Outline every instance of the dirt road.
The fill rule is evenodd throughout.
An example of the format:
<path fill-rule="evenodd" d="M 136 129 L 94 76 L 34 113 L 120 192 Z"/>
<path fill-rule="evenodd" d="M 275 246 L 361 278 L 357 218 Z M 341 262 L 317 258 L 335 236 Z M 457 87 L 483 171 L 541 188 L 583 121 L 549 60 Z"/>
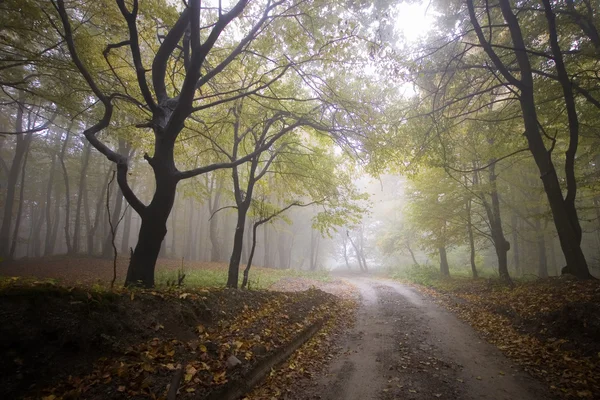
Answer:
<path fill-rule="evenodd" d="M 482 341 L 471 328 L 412 288 L 390 281 L 356 277 L 346 279 L 359 288 L 362 299 L 355 326 L 342 340 L 342 351 L 330 365 L 325 375 L 315 384 L 299 395 L 304 399 L 351 400 L 386 399 L 449 399 L 536 400 L 552 399 L 546 388 L 520 369 L 510 361 L 495 347 Z"/>

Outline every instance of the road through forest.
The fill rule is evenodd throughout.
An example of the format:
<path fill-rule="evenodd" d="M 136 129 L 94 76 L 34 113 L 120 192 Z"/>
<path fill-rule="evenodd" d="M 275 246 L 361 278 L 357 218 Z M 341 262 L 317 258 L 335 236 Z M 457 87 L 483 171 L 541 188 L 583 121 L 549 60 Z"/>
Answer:
<path fill-rule="evenodd" d="M 495 347 L 481 340 L 472 328 L 413 288 L 395 282 L 364 277 L 345 278 L 360 290 L 361 302 L 355 326 L 344 335 L 341 344 L 342 350 L 330 364 L 326 371 L 316 383 L 296 395 L 303 399 L 345 400 L 394 399 L 464 399 L 515 400 L 544 400 L 553 398 L 545 387 L 509 360 Z"/>

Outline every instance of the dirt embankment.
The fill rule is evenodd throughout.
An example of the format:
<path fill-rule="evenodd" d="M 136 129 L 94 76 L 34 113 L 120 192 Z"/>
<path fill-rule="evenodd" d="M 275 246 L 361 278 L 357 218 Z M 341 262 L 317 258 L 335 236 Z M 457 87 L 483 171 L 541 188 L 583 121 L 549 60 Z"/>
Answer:
<path fill-rule="evenodd" d="M 247 372 L 258 362 L 284 346 L 305 328 L 318 319 L 334 319 L 340 312 L 336 297 L 316 289 L 298 293 L 213 289 L 209 290 L 131 291 L 94 291 L 90 289 L 60 287 L 48 284 L 20 284 L 16 282 L 0 290 L 0 360 L 0 391 L 5 398 L 77 398 L 98 399 L 165 398 L 168 387 L 178 367 L 184 368 L 179 398 L 202 398 L 225 383 Z M 241 363 L 235 367 L 227 363 L 232 355 Z"/>

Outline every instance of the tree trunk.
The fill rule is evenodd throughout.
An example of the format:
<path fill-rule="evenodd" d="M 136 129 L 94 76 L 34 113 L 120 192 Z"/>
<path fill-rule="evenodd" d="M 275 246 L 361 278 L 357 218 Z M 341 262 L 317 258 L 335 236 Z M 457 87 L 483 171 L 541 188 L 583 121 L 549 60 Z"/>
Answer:
<path fill-rule="evenodd" d="M 42 227 L 44 223 L 45 219 L 45 215 L 46 209 L 45 207 L 40 207 L 39 216 L 35 224 L 32 241 L 33 243 L 33 253 L 34 257 L 41 257 L 41 250 L 42 244 L 41 237 Z M 39 204 L 42 204 L 43 200 L 43 191 L 40 195 Z"/>
<path fill-rule="evenodd" d="M 311 231 L 311 240 L 310 265 L 310 269 L 311 271 L 315 271 L 317 269 L 318 265 L 319 252 L 320 240 L 320 235 L 313 228 Z"/>
<path fill-rule="evenodd" d="M 446 250 L 445 246 L 440 246 L 438 249 L 440 257 L 440 270 L 441 274 L 445 277 L 449 277 L 450 276 Z"/>
<path fill-rule="evenodd" d="M 359 234 L 360 232 L 359 241 L 359 246 L 360 252 L 359 254 L 362 260 L 362 262 L 365 272 L 368 272 L 368 270 L 364 249 L 364 227 L 362 224 L 360 227 Z"/>
<path fill-rule="evenodd" d="M 53 225 L 58 225 L 58 220 L 52 221 L 52 196 L 57 155 L 58 151 L 58 147 L 60 144 L 60 135 L 57 135 L 55 139 L 57 145 L 57 149 L 53 151 L 51 158 L 51 163 L 48 182 L 46 190 L 46 203 L 45 207 L 46 229 L 44 249 L 44 255 L 47 256 L 53 253 L 53 244 L 52 237 Z M 55 202 L 58 203 L 58 197 Z"/>
<path fill-rule="evenodd" d="M 282 231 L 278 232 L 278 252 L 279 264 L 278 268 L 281 269 L 285 269 L 289 259 L 288 255 L 285 249 L 285 233 L 282 229 Z"/>
<path fill-rule="evenodd" d="M 264 249 L 263 258 L 263 267 L 271 267 L 272 262 L 271 261 L 270 257 L 269 240 L 269 230 L 268 232 L 269 226 L 264 224 L 263 229 L 263 251 Z"/>
<path fill-rule="evenodd" d="M 33 241 L 35 225 L 37 220 L 38 209 L 34 207 L 35 201 L 30 201 L 30 225 L 29 234 L 27 242 L 27 249 L 26 256 L 31 257 L 33 253 L 33 249 L 34 239 Z"/>
<path fill-rule="evenodd" d="M 13 235 L 9 254 L 9 258 L 13 260 L 18 240 L 18 238 L 24 201 L 25 174 L 26 170 L 26 166 L 29 152 L 26 152 L 23 161 L 22 166 L 20 187 L 19 200 Z"/>
<path fill-rule="evenodd" d="M 192 250 L 191 259 L 194 260 L 198 260 L 199 256 L 201 243 L 199 239 L 200 233 L 201 219 L 202 209 L 198 207 L 196 219 L 194 223 L 192 246 Z"/>
<path fill-rule="evenodd" d="M 116 237 L 118 229 L 118 222 L 121 217 L 121 214 L 124 200 L 122 191 L 120 187 L 116 185 L 117 190 L 115 192 L 115 205 L 113 210 L 111 210 L 111 220 L 110 224 L 106 224 L 110 227 L 111 223 L 114 228 L 114 236 Z M 112 249 L 113 232 L 109 230 L 105 236 L 102 248 L 102 256 L 105 258 L 109 258 L 113 257 L 113 247 Z M 130 157 L 131 146 L 122 139 L 119 139 L 118 152 L 120 154 L 126 154 Z"/>
<path fill-rule="evenodd" d="M 221 250 L 220 245 L 218 234 L 218 217 L 214 212 L 219 209 L 220 205 L 220 200 L 221 194 L 220 185 L 216 185 L 214 196 L 214 201 L 213 199 L 211 203 L 209 200 L 209 212 L 211 213 L 211 217 L 209 223 L 209 236 L 211 244 L 211 261 L 218 262 L 222 260 Z"/>
<path fill-rule="evenodd" d="M 129 240 L 131 232 L 131 227 L 132 213 L 131 208 L 128 208 L 124 217 L 124 222 L 123 220 L 124 225 L 123 230 L 121 244 L 121 254 L 128 254 L 129 250 Z"/>
<path fill-rule="evenodd" d="M 367 268 L 366 270 L 366 264 L 364 267 L 362 260 L 362 258 L 360 254 L 360 251 L 356 244 L 351 237 L 349 233 L 349 231 L 346 231 L 347 236 L 355 252 L 357 261 L 361 272 L 368 272 Z"/>
<path fill-rule="evenodd" d="M 517 213 L 513 213 L 511 217 L 512 232 L 513 252 L 513 262 L 514 266 L 515 274 L 522 275 L 521 271 L 520 260 L 519 242 L 518 237 L 518 218 L 516 214 Z"/>
<path fill-rule="evenodd" d="M 178 202 L 179 197 L 176 196 L 175 204 L 172 212 L 170 216 L 171 220 L 171 241 L 170 250 L 169 254 L 171 258 L 177 258 L 176 247 L 177 217 L 177 212 L 179 207 L 180 201 Z"/>
<path fill-rule="evenodd" d="M 238 288 L 239 271 L 239 267 L 241 260 L 244 238 L 247 209 L 243 206 L 238 208 L 238 214 L 236 228 L 234 238 L 233 248 L 229 264 L 228 274 L 227 287 L 234 288 Z"/>
<path fill-rule="evenodd" d="M 246 288 L 248 283 L 249 270 L 250 270 L 255 252 L 256 244 L 256 235 L 257 229 L 259 225 L 260 224 L 256 223 L 253 225 L 252 234 L 252 243 L 248 260 L 248 262 L 245 269 L 244 268 L 243 277 L 242 288 Z M 266 224 L 265 227 L 266 229 Z"/>
<path fill-rule="evenodd" d="M 98 228 L 100 224 L 100 218 L 103 212 L 103 208 L 102 206 L 105 195 L 112 170 L 113 169 L 109 168 L 105 176 L 104 182 L 100 188 L 101 192 L 96 204 L 94 219 L 93 223 L 88 231 L 87 236 L 87 247 L 88 255 L 92 256 L 94 253 L 95 242 L 94 241 L 96 234 Z"/>
<path fill-rule="evenodd" d="M 70 125 L 66 133 L 66 137 L 63 143 L 59 159 L 63 173 L 63 176 L 65 188 L 65 227 L 64 225 L 65 240 L 67 248 L 67 254 L 73 254 L 72 243 L 70 233 L 70 189 L 68 175 L 68 171 L 64 162 L 65 154 L 70 136 L 72 125 Z"/>
<path fill-rule="evenodd" d="M 538 278 L 548 278 L 547 261 L 546 250 L 545 233 L 541 225 L 539 218 L 537 218 L 535 223 L 537 240 L 538 260 Z M 535 210 L 536 214 L 539 213 L 539 210 Z"/>
<path fill-rule="evenodd" d="M 155 156 L 151 159 L 151 165 L 154 170 L 156 186 L 155 192 L 151 202 L 140 215 L 141 223 L 137 245 L 131 257 L 125 284 L 127 286 L 141 286 L 149 288 L 154 286 L 154 275 L 156 264 L 167 230 L 167 221 L 174 204 L 178 180 L 173 177 L 172 172 L 175 171 L 172 148 L 172 143 L 168 142 L 157 144 Z M 161 149 L 161 145 L 166 146 Z"/>
<path fill-rule="evenodd" d="M 351 265 L 350 267 L 347 251 L 347 237 L 345 237 L 342 235 L 343 254 L 343 255 L 346 266 L 349 271 L 351 270 Z"/>
<path fill-rule="evenodd" d="M 472 275 L 473 278 L 477 278 L 478 276 L 475 259 L 476 259 L 476 252 L 475 248 L 474 237 L 471 212 L 472 202 L 470 198 L 467 198 L 465 206 L 467 218 L 467 229 L 470 251 L 470 260 Z"/>
<path fill-rule="evenodd" d="M 490 190 L 489 195 L 491 199 L 491 205 L 487 200 L 484 191 L 480 194 L 488 219 L 492 240 L 497 257 L 498 263 L 498 268 L 500 279 L 512 287 L 513 284 L 508 271 L 508 258 L 507 254 L 510 249 L 510 244 L 506 239 L 504 235 L 502 224 L 499 197 L 497 190 L 497 176 L 495 173 L 496 161 L 492 160 L 489 167 L 489 176 Z M 474 184 L 478 184 L 477 172 L 474 176 Z"/>
<path fill-rule="evenodd" d="M 81 232 L 81 209 L 84 197 L 86 196 L 84 194 L 87 190 L 87 173 L 91 152 L 91 146 L 89 142 L 85 141 L 83 152 L 82 165 L 79 180 L 79 184 L 75 217 L 73 240 L 71 251 L 71 253 L 75 254 L 79 252 L 79 247 Z"/>
<path fill-rule="evenodd" d="M 58 234 L 60 222 L 61 220 L 60 203 L 57 196 L 57 198 L 54 204 L 54 222 L 52 225 L 52 230 L 50 238 L 50 250 L 49 254 L 51 255 L 55 253 L 56 243 L 57 245 Z"/>
<path fill-rule="evenodd" d="M 6 196 L 4 202 L 4 207 L 2 224 L 0 228 L 0 257 L 5 257 L 9 256 L 10 246 L 10 233 L 13 214 L 15 192 L 23 158 L 28 151 L 33 133 L 23 135 L 17 135 L 16 139 L 17 141 L 15 153 L 8 175 Z M 19 132 L 23 130 L 23 109 L 18 106 L 15 127 L 15 131 Z"/>
<path fill-rule="evenodd" d="M 187 227 L 186 237 L 185 248 L 184 254 L 187 259 L 191 259 L 191 254 L 192 250 L 193 240 L 192 233 L 193 235 L 193 229 L 194 209 L 193 204 L 191 198 L 188 201 L 189 211 L 188 215 L 186 219 Z"/>

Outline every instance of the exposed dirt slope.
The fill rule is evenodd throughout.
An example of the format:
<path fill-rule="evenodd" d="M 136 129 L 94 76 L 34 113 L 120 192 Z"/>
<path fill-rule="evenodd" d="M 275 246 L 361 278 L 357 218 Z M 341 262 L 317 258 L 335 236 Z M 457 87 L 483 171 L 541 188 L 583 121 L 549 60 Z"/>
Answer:
<path fill-rule="evenodd" d="M 335 317 L 340 307 L 334 296 L 315 289 L 297 293 L 216 289 L 207 290 L 133 291 L 112 292 L 60 287 L 47 284 L 21 284 L 17 282 L 0 290 L 0 376 L 0 391 L 4 398 L 39 398 L 52 399 L 65 398 L 100 399 L 163 398 L 179 364 L 183 365 L 184 373 L 178 399 L 201 398 L 214 389 L 250 369 L 257 362 L 283 346 L 307 326 L 317 319 Z M 227 360 L 233 354 L 242 364 L 232 368 L 227 368 Z"/>

